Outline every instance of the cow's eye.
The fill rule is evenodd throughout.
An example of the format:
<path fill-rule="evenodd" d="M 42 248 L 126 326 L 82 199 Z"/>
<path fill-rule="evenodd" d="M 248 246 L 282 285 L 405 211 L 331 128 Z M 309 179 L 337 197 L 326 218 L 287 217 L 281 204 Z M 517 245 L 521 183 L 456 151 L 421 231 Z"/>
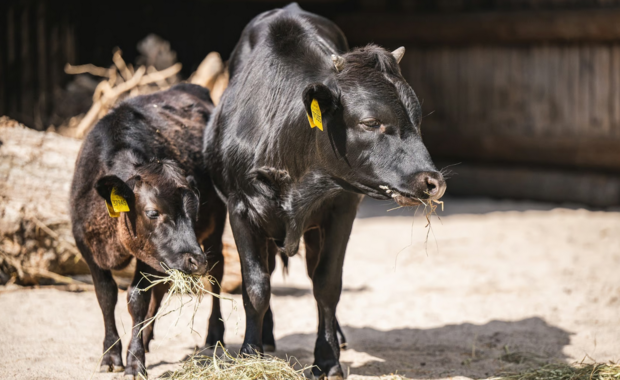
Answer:
<path fill-rule="evenodd" d="M 379 120 L 372 118 L 367 118 L 360 121 L 360 124 L 362 124 L 367 127 L 374 128 L 378 128 L 381 126 L 381 122 Z"/>
<path fill-rule="evenodd" d="M 155 210 L 147 210 L 145 213 L 148 218 L 151 219 L 157 219 L 159 216 L 159 212 Z"/>

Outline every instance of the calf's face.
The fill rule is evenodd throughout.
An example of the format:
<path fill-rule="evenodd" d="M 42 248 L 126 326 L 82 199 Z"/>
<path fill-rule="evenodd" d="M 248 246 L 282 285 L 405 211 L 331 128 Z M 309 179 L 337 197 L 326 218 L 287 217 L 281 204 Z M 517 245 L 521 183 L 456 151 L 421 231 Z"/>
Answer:
<path fill-rule="evenodd" d="M 323 113 L 326 135 L 319 147 L 325 157 L 333 157 L 334 152 L 340 158 L 336 161 L 331 160 L 328 166 L 334 175 L 345 180 L 347 184 L 374 198 L 383 199 L 393 199 L 402 206 L 416 205 L 429 200 L 437 200 L 443 196 L 446 186 L 443 176 L 435 167 L 427 150 L 422 141 L 420 128 L 421 116 L 421 107 L 416 95 L 401 75 L 398 63 L 402 55 L 396 57 L 383 49 L 375 46 L 355 50 L 342 57 L 334 58 L 337 72 L 335 81 L 329 81 L 325 84 L 314 84 L 307 87 L 302 97 L 309 112 L 313 98 L 317 100 Z M 393 53 L 405 53 L 402 49 Z"/>
<path fill-rule="evenodd" d="M 199 199 L 193 178 L 185 178 L 179 168 L 171 163 L 159 162 L 138 168 L 138 173 L 125 182 L 116 176 L 108 176 L 100 178 L 95 186 L 99 195 L 109 203 L 112 189 L 127 201 L 130 211 L 121 213 L 117 232 L 124 246 L 135 256 L 155 269 L 161 271 L 167 268 L 177 269 L 190 274 L 205 274 L 207 269 L 206 256 L 197 241 L 194 229 L 194 224 L 198 215 Z"/>

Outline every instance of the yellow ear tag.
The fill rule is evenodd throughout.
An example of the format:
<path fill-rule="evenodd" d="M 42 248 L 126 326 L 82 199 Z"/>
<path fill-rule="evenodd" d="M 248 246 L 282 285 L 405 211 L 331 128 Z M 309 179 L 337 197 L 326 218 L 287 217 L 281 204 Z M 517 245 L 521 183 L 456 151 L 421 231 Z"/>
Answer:
<path fill-rule="evenodd" d="M 111 217 L 115 218 L 120 216 L 120 212 L 118 212 L 114 211 L 113 207 L 106 201 L 105 200 L 106 207 L 110 217 Z"/>
<path fill-rule="evenodd" d="M 112 204 L 112 207 L 116 213 L 123 212 L 129 212 L 130 210 L 128 205 L 125 199 L 121 196 L 116 193 L 116 188 L 113 188 L 110 195 L 111 200 Z"/>
<path fill-rule="evenodd" d="M 317 127 L 323 132 L 322 116 L 320 108 L 317 100 L 315 99 L 314 98 L 311 104 L 312 118 L 313 123 L 312 123 L 311 124 L 312 128 Z M 314 126 L 312 126 L 312 124 L 314 124 Z"/>
<path fill-rule="evenodd" d="M 311 115 L 307 115 L 308 120 L 310 124 L 311 128 L 315 128 L 317 126 L 314 123 L 313 119 L 309 116 Z"/>

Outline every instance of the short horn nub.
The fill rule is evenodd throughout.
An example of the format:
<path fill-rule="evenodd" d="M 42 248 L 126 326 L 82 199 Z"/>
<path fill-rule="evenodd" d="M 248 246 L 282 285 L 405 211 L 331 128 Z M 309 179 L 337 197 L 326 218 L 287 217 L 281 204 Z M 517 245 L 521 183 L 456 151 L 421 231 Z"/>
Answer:
<path fill-rule="evenodd" d="M 405 49 L 404 47 L 400 47 L 398 48 L 392 52 L 393 57 L 396 59 L 397 63 L 400 63 L 401 60 L 404 55 L 405 51 Z"/>
<path fill-rule="evenodd" d="M 342 71 L 344 67 L 345 61 L 343 57 L 333 54 L 332 53 L 331 58 L 337 71 L 338 72 Z"/>

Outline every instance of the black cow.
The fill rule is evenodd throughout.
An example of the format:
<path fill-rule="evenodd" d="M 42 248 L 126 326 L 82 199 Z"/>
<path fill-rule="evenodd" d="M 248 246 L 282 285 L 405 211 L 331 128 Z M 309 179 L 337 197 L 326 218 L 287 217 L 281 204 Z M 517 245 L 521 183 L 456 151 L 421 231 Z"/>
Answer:
<path fill-rule="evenodd" d="M 142 278 L 141 273 L 162 273 L 163 265 L 189 273 L 204 274 L 207 270 L 207 261 L 212 274 L 220 284 L 223 275 L 222 236 L 226 213 L 225 206 L 217 196 L 204 169 L 201 148 L 202 135 L 213 108 L 208 90 L 195 85 L 183 84 L 163 92 L 133 98 L 122 103 L 101 120 L 87 136 L 78 157 L 71 190 L 71 218 L 76 245 L 89 266 L 104 319 L 105 333 L 101 371 L 124 371 L 127 376 L 145 375 L 145 353 L 153 336 L 152 324 L 139 336 L 140 323 L 154 315 L 167 288 L 161 285 L 147 292 L 134 291 Z M 123 367 L 121 344 L 115 323 L 114 310 L 117 300 L 117 287 L 110 270 L 124 268 L 135 256 L 136 270 L 128 295 L 129 310 L 133 320 L 132 336 L 127 355 L 127 368 Z M 223 338 L 224 330 L 218 298 L 214 298 L 206 344 L 212 345 Z M 124 201 L 128 209 L 114 209 L 113 204 Z M 219 293 L 219 286 L 214 286 L 214 291 Z M 143 280 L 139 288 L 146 288 Z M 203 245 L 206 255 L 201 248 L 199 242 Z"/>
<path fill-rule="evenodd" d="M 304 11 L 294 4 L 259 15 L 246 27 L 230 59 L 231 81 L 205 132 L 205 161 L 216 189 L 228 207 L 230 222 L 241 259 L 246 328 L 242 354 L 264 350 L 263 323 L 270 301 L 270 276 L 277 251 L 295 255 L 303 235 L 306 247 L 307 272 L 313 282 L 313 289 L 319 312 L 318 334 L 315 347 L 314 375 L 336 379 L 343 377 L 337 333 L 336 309 L 342 289 L 342 270 L 345 251 L 358 205 L 364 194 L 379 199 L 393 199 L 400 205 L 411 206 L 442 197 L 446 187 L 442 174 L 437 171 L 422 141 L 420 129 L 421 108 L 414 92 L 403 78 L 398 64 L 404 53 L 404 47 L 391 52 L 374 45 L 349 51 L 345 37 L 336 25 L 324 18 Z"/>

